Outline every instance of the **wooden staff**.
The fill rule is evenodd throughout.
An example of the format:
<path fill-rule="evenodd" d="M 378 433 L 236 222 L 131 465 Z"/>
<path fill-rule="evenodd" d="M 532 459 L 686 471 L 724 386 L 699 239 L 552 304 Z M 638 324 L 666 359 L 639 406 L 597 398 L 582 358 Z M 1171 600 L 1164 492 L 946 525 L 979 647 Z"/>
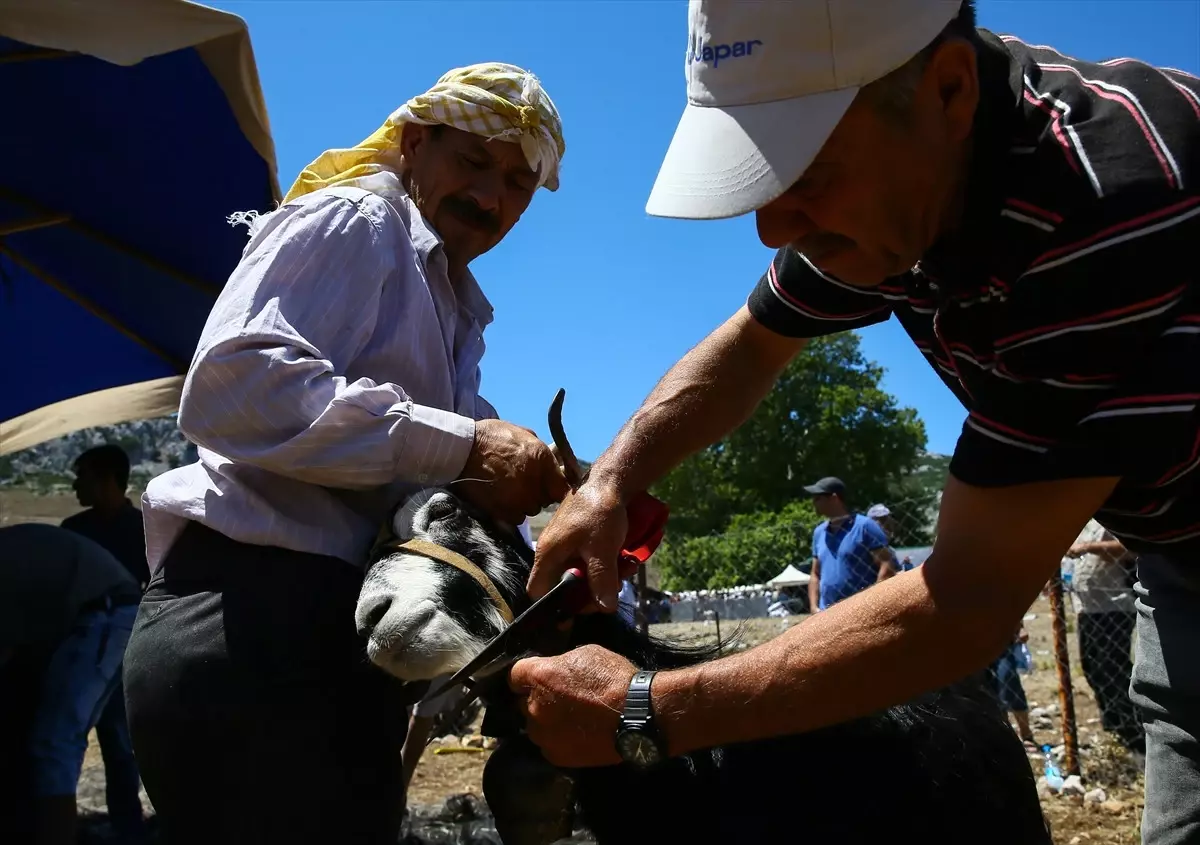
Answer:
<path fill-rule="evenodd" d="M 1052 616 L 1053 648 L 1055 656 L 1065 752 L 1064 768 L 1066 775 L 1080 775 L 1076 718 L 1074 704 L 1064 598 L 1061 576 L 1056 574 L 1049 583 L 1049 597 Z"/>

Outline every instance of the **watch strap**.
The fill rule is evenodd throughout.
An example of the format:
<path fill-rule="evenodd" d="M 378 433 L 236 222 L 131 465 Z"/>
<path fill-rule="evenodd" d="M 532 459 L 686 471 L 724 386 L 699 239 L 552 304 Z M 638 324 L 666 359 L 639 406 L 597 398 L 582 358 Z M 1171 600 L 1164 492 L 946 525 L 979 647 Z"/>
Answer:
<path fill-rule="evenodd" d="M 656 671 L 639 671 L 633 676 L 627 691 L 622 719 L 622 724 L 644 724 L 650 721 L 652 716 L 651 687 Z"/>

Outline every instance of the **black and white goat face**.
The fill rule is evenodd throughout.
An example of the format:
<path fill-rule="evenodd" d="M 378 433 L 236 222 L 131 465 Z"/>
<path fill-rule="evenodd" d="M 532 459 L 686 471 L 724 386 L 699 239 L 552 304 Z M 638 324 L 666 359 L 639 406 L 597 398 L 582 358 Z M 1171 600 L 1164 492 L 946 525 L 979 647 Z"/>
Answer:
<path fill-rule="evenodd" d="M 496 604 L 473 577 L 442 561 L 397 549 L 370 563 L 356 607 L 356 622 L 359 633 L 368 638 L 367 655 L 373 663 L 405 681 L 427 680 L 462 669 L 507 624 Z M 393 520 L 393 533 L 399 540 L 424 540 L 467 558 L 483 572 L 514 611 L 523 603 L 525 582 L 532 567 L 533 552 L 516 531 L 509 532 L 477 514 L 453 494 L 438 488 L 415 493 L 397 510 Z"/>

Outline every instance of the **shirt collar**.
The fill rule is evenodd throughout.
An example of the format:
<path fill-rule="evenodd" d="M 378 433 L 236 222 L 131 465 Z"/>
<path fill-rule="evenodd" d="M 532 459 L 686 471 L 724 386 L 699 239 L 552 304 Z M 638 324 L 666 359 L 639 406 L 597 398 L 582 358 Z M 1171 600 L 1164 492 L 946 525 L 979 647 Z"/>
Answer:
<path fill-rule="evenodd" d="M 383 171 L 368 178 L 374 183 L 366 184 L 366 178 L 359 183 L 363 188 L 381 196 L 394 206 L 407 222 L 412 242 L 428 272 L 431 264 L 439 266 L 441 272 L 445 272 L 445 257 L 442 239 L 430 223 L 426 220 L 405 190 L 397 174 L 390 171 Z M 460 280 L 454 286 L 455 293 L 463 306 L 478 322 L 481 328 L 488 326 L 494 320 L 494 309 L 471 271 L 467 269 Z"/>

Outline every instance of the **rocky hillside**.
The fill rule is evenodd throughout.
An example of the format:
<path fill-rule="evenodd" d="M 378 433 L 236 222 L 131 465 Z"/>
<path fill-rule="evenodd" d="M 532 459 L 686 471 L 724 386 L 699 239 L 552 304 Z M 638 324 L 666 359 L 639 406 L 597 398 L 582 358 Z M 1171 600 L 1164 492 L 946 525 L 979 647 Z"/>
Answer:
<path fill-rule="evenodd" d="M 194 448 L 180 432 L 173 416 L 84 429 L 13 454 L 0 456 L 0 485 L 24 487 L 46 492 L 70 484 L 73 464 L 77 456 L 91 447 L 107 443 L 115 443 L 123 447 L 130 457 L 132 486 L 142 487 L 146 480 L 166 470 L 195 460 Z"/>
<path fill-rule="evenodd" d="M 0 486 L 19 487 L 44 492 L 69 487 L 73 476 L 72 467 L 79 454 L 94 446 L 113 442 L 123 447 L 131 459 L 131 485 L 139 489 L 151 478 L 169 469 L 196 460 L 194 448 L 178 429 L 175 416 L 166 417 L 81 430 L 13 454 L 0 456 Z M 590 464 L 580 461 L 585 471 Z"/>

